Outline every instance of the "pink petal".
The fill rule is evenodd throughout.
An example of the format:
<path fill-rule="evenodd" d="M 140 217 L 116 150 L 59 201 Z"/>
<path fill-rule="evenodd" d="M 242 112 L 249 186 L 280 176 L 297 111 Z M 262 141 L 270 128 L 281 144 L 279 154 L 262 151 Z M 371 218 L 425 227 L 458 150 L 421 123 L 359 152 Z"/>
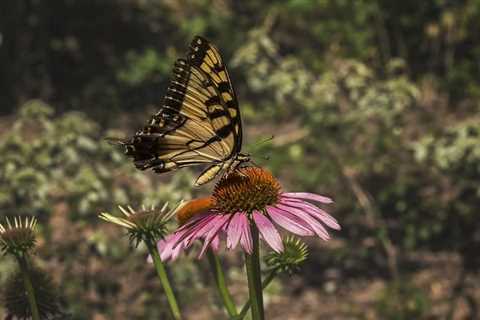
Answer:
<path fill-rule="evenodd" d="M 291 213 L 297 216 L 306 221 L 319 237 L 325 240 L 331 239 L 330 238 L 327 231 L 322 225 L 320 225 L 322 224 L 312 217 L 307 213 L 297 208 L 291 207 L 285 205 L 279 204 L 278 203 L 276 207 L 280 209 Z"/>
<path fill-rule="evenodd" d="M 203 214 L 190 220 L 190 222 L 186 224 L 181 227 L 171 236 L 167 239 L 164 247 L 162 252 L 160 253 L 162 262 L 170 259 L 174 260 L 180 254 L 181 250 L 188 248 L 194 240 L 202 236 L 207 230 L 204 229 L 205 225 L 206 227 L 210 221 L 216 217 L 216 215 L 211 213 L 206 213 L 208 214 Z"/>
<path fill-rule="evenodd" d="M 263 238 L 275 252 L 279 253 L 284 251 L 283 243 L 279 234 L 277 230 L 270 220 L 262 214 L 254 210 L 253 214 L 253 218 L 258 229 Z"/>
<path fill-rule="evenodd" d="M 193 226 L 197 224 L 198 224 L 199 220 L 202 220 L 208 216 L 212 216 L 212 212 L 208 211 L 208 212 L 197 215 L 196 215 L 191 218 L 176 230 L 176 232 L 181 231 L 186 229 L 190 229 Z"/>
<path fill-rule="evenodd" d="M 241 233 L 240 243 L 243 249 L 249 254 L 251 254 L 253 250 L 253 244 L 249 222 L 246 216 L 246 215 L 243 214 L 239 216 L 241 217 L 240 221 Z"/>
<path fill-rule="evenodd" d="M 209 245 L 210 245 L 213 238 L 218 235 L 218 231 L 219 232 L 230 217 L 229 215 L 219 215 L 215 218 L 216 219 L 211 221 L 210 230 L 206 235 L 202 249 L 199 255 L 200 259 L 204 254 Z"/>
<path fill-rule="evenodd" d="M 173 237 L 173 234 L 170 234 L 165 237 L 165 238 L 158 241 L 157 244 L 157 249 L 160 255 L 163 252 L 166 246 L 169 239 Z M 153 259 L 150 254 L 149 254 L 147 258 L 147 262 L 149 263 L 153 263 Z"/>
<path fill-rule="evenodd" d="M 186 234 L 188 230 L 181 230 L 183 231 L 178 231 L 176 232 L 167 239 L 165 239 L 165 245 L 160 255 L 162 261 L 165 261 L 171 258 L 172 253 L 175 246 L 178 245 L 179 240 Z"/>
<path fill-rule="evenodd" d="M 309 236 L 314 235 L 314 233 L 307 223 L 303 220 L 296 216 L 291 214 L 288 212 L 280 210 L 274 207 L 267 207 L 267 211 L 274 222 L 285 229 L 295 234 L 302 236 Z"/>
<path fill-rule="evenodd" d="M 215 253 L 219 251 L 220 245 L 220 238 L 218 234 L 212 239 L 211 243 L 211 247 L 212 249 Z"/>
<path fill-rule="evenodd" d="M 170 260 L 172 255 L 172 251 L 171 249 L 169 250 L 164 250 L 161 255 L 160 257 L 162 261 L 165 261 L 163 262 Z M 153 258 L 152 261 L 153 263 Z"/>
<path fill-rule="evenodd" d="M 186 249 L 184 245 L 182 244 L 179 245 L 173 249 L 171 257 L 171 260 L 176 260 L 182 251 L 182 250 Z"/>
<path fill-rule="evenodd" d="M 163 239 L 159 240 L 157 243 L 157 249 L 160 254 L 164 249 L 169 238 L 170 238 L 174 235 L 171 234 L 169 235 L 168 235 Z"/>
<path fill-rule="evenodd" d="M 210 231 L 212 224 L 214 221 L 218 216 L 217 214 L 211 214 L 209 215 L 204 217 L 202 221 L 197 221 L 197 225 L 192 225 L 190 230 L 189 235 L 184 238 L 183 241 L 186 247 L 188 247 L 196 240 L 203 237 Z"/>
<path fill-rule="evenodd" d="M 312 193 L 302 192 L 296 192 L 292 193 L 283 193 L 282 196 L 293 198 L 307 199 L 308 200 L 317 201 L 321 203 L 330 204 L 328 203 L 333 203 L 333 200 L 330 198 L 316 194 Z"/>
<path fill-rule="evenodd" d="M 230 249 L 234 249 L 237 245 L 240 239 L 242 231 L 241 216 L 245 214 L 243 213 L 235 213 L 229 223 L 227 231 L 227 248 Z"/>
<path fill-rule="evenodd" d="M 329 227 L 336 230 L 340 230 L 341 228 L 336 219 L 322 209 L 318 208 L 311 204 L 307 202 L 303 201 L 297 201 L 285 200 L 281 199 L 280 203 L 298 208 L 303 210 L 327 225 Z"/>

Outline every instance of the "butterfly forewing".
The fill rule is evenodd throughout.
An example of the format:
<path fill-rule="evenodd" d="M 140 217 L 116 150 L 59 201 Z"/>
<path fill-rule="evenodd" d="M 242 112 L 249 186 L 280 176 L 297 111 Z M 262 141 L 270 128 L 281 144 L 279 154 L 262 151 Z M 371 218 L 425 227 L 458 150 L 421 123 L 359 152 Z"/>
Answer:
<path fill-rule="evenodd" d="M 231 160 L 236 158 L 241 148 L 242 136 L 240 115 L 237 100 L 225 66 L 217 49 L 202 37 L 195 37 L 191 44 L 187 59 L 177 59 L 173 69 L 173 75 L 161 108 L 151 119 L 149 123 L 132 138 L 122 143 L 126 146 L 126 154 L 132 156 L 138 169 L 152 168 L 158 173 L 170 171 L 182 167 L 204 164 L 211 164 L 210 168 L 206 169 L 197 180 L 198 184 L 206 183 L 215 177 Z"/>
<path fill-rule="evenodd" d="M 241 148 L 242 140 L 242 136 L 241 119 L 237 99 L 226 67 L 217 48 L 202 37 L 196 36 L 192 41 L 190 45 L 190 50 L 188 56 L 188 60 L 191 65 L 196 67 L 208 75 L 218 91 L 218 95 L 214 97 L 212 101 L 208 101 L 207 104 L 221 104 L 224 114 L 217 110 L 210 115 L 214 117 L 214 124 L 221 135 L 231 134 L 230 139 L 235 140 L 235 150 L 231 150 L 235 153 L 239 153 Z"/>

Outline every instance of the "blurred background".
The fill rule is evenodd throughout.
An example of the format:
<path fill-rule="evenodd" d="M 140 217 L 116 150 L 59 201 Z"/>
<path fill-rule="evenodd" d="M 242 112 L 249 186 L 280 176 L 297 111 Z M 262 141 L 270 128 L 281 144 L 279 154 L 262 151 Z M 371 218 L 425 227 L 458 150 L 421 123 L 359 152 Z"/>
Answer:
<path fill-rule="evenodd" d="M 0 219 L 14 215 L 35 215 L 40 223 L 35 263 L 51 275 L 71 319 L 167 319 L 166 301 L 151 265 L 145 264 L 146 248 L 132 249 L 122 229 L 97 219 L 99 211 L 119 212 L 115 205 L 161 204 L 208 193 L 214 184 L 201 188 L 191 188 L 196 172 L 185 170 L 160 176 L 135 170 L 131 161 L 103 140 L 107 137 L 128 137 L 144 125 L 161 104 L 175 58 L 183 56 L 193 35 L 202 34 L 219 47 L 229 68 L 240 103 L 245 132 L 244 151 L 253 153 L 256 161 L 274 171 L 286 190 L 318 192 L 336 199 L 330 210 L 344 228 L 328 243 L 308 238 L 311 256 L 299 274 L 276 280 L 265 292 L 267 319 L 479 319 L 480 187 L 480 2 L 476 0 L 396 1 L 392 0 L 186 1 L 161 0 L 81 1 L 17 0 L 0 3 Z M 224 319 L 206 262 L 184 257 L 168 266 L 188 319 Z M 241 306 L 247 295 L 241 256 L 235 252 L 223 256 L 235 301 Z M 15 268 L 13 259 L 0 259 L 0 283 L 5 283 Z M 270 143 L 257 143 L 272 135 Z"/>

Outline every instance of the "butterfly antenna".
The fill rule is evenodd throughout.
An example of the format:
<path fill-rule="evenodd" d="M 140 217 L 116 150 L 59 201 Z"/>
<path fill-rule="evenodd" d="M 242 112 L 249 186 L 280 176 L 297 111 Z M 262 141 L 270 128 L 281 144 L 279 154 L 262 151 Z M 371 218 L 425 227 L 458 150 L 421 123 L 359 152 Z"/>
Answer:
<path fill-rule="evenodd" d="M 255 147 L 262 145 L 271 141 L 274 139 L 274 135 L 271 135 L 271 136 L 262 140 L 258 142 L 253 145 Z M 257 152 L 255 151 L 254 151 L 250 153 L 251 157 L 250 158 L 250 162 L 255 166 L 259 167 L 259 163 L 258 165 L 253 159 L 255 156 Z M 270 160 L 270 156 L 266 155 L 268 156 L 262 156 L 261 158 L 264 160 Z"/>
<path fill-rule="evenodd" d="M 111 137 L 107 137 L 103 139 L 108 143 L 112 145 L 119 146 L 123 146 L 125 145 L 125 141 L 122 139 Z"/>
<path fill-rule="evenodd" d="M 248 149 L 256 149 L 258 147 L 271 141 L 274 139 L 274 136 L 272 135 L 269 137 L 259 141 L 252 145 L 249 145 Z M 251 152 L 249 152 L 249 154 L 254 155 L 255 153 L 255 151 Z"/>
<path fill-rule="evenodd" d="M 268 142 L 272 141 L 274 139 L 274 135 L 271 135 L 271 136 L 260 141 L 253 145 L 255 146 L 259 146 Z"/>

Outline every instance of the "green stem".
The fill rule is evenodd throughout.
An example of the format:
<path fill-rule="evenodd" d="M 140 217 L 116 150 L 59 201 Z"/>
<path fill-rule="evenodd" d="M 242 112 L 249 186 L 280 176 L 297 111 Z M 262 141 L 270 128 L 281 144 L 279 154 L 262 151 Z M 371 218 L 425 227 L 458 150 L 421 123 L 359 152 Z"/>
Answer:
<path fill-rule="evenodd" d="M 155 244 L 151 243 L 147 243 L 147 245 L 149 252 L 152 257 L 157 273 L 166 295 L 170 308 L 172 315 L 175 320 L 180 320 L 181 316 L 179 308 L 171 285 L 164 265 L 160 258 L 158 251 L 156 248 Z"/>
<path fill-rule="evenodd" d="M 224 273 L 218 256 L 214 254 L 212 250 L 208 250 L 207 255 L 213 274 L 214 272 L 215 281 L 217 288 L 219 294 L 228 313 L 229 317 L 236 317 L 238 314 L 235 304 L 230 294 L 226 285 Z"/>
<path fill-rule="evenodd" d="M 251 307 L 252 320 L 264 320 L 263 297 L 261 285 L 262 285 L 261 280 L 260 266 L 259 255 L 259 237 L 258 230 L 253 222 L 251 228 L 253 244 L 253 249 L 252 254 L 245 253 L 245 261 L 247 273 L 249 290 L 249 295 Z"/>
<path fill-rule="evenodd" d="M 271 271 L 263 281 L 262 284 L 262 290 L 268 287 L 268 286 L 275 277 L 277 274 L 277 269 L 276 271 L 275 269 Z M 240 314 L 236 317 L 233 319 L 238 320 L 242 320 L 246 315 L 251 306 L 250 301 L 247 301 L 241 310 Z"/>
<path fill-rule="evenodd" d="M 40 320 L 40 317 L 38 307 L 36 300 L 34 289 L 32 284 L 29 272 L 29 267 L 28 260 L 27 256 L 16 257 L 19 263 L 23 278 L 23 280 L 27 294 L 28 299 L 31 311 L 33 320 Z"/>

